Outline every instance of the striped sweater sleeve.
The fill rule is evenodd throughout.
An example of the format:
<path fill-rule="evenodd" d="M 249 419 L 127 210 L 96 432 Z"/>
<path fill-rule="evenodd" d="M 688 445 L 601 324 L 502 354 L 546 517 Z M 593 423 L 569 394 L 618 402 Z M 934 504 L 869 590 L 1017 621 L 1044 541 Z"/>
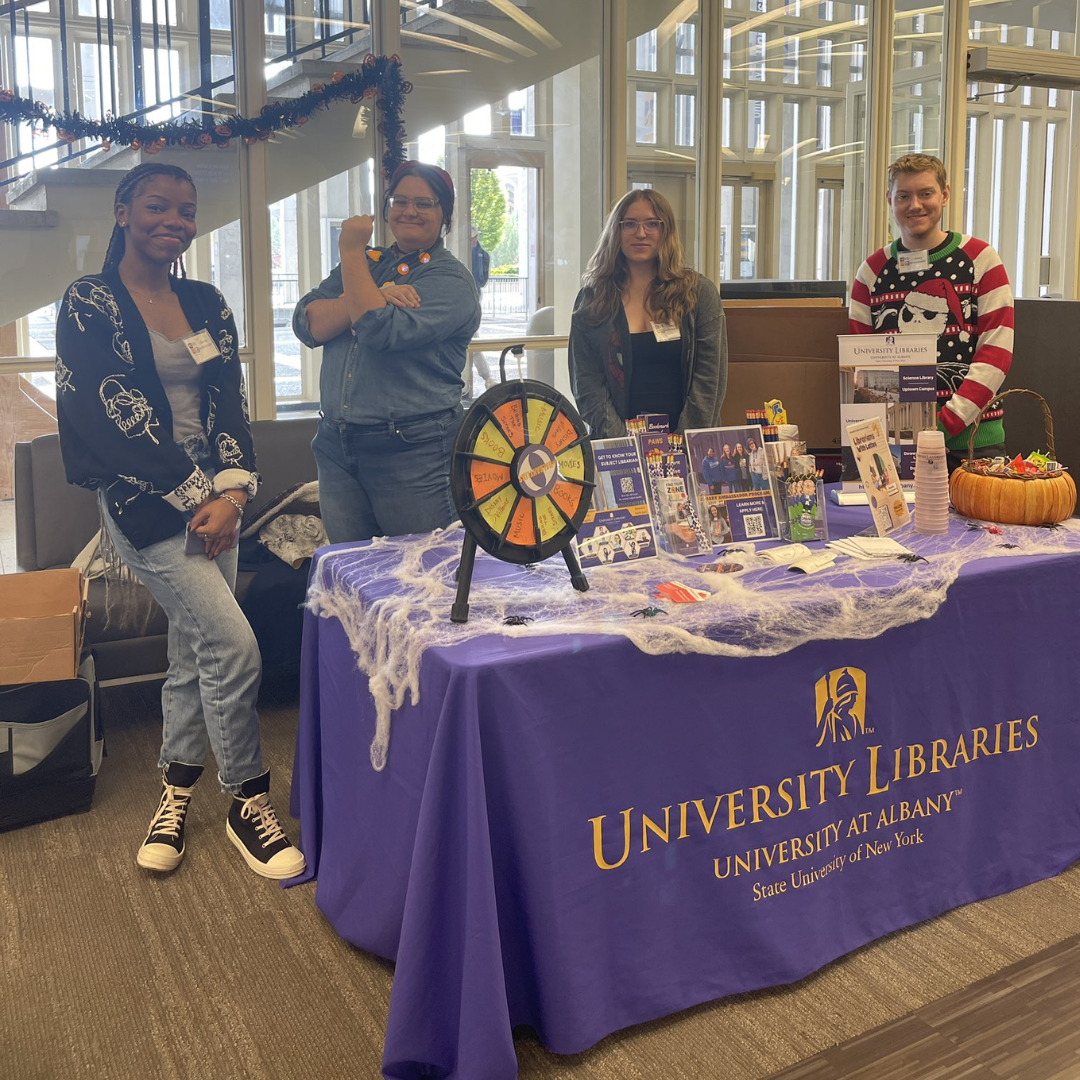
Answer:
<path fill-rule="evenodd" d="M 982 409 L 999 391 L 1012 362 L 1014 316 L 1012 292 L 1005 269 L 997 252 L 983 241 L 965 236 L 961 245 L 974 264 L 977 311 L 976 333 L 977 343 L 967 375 L 957 390 L 939 412 L 939 420 L 952 436 L 958 435 L 977 418 Z"/>
<path fill-rule="evenodd" d="M 875 333 L 870 305 L 871 291 L 887 259 L 886 251 L 883 249 L 876 252 L 862 263 L 853 282 L 849 307 L 849 329 L 851 333 Z"/>

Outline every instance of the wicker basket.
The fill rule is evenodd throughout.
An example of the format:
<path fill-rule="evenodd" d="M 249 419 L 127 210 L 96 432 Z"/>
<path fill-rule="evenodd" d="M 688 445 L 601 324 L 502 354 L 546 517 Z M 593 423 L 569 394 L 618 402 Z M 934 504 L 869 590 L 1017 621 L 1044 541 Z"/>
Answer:
<path fill-rule="evenodd" d="M 1043 409 L 1048 458 L 1054 459 L 1055 449 L 1052 418 L 1047 403 L 1039 394 L 1027 389 L 1013 389 L 994 397 L 984 408 L 972 426 L 969 436 L 968 458 L 950 477 L 950 498 L 958 513 L 970 518 L 1000 523 L 1038 526 L 1062 521 L 1072 515 L 1076 506 L 1077 493 L 1075 483 L 1068 472 L 1021 474 L 1008 470 L 1002 473 L 987 473 L 978 470 L 977 464 L 988 459 L 976 459 L 974 448 L 975 435 L 984 414 L 1011 394 L 1028 394 L 1038 399 Z"/>

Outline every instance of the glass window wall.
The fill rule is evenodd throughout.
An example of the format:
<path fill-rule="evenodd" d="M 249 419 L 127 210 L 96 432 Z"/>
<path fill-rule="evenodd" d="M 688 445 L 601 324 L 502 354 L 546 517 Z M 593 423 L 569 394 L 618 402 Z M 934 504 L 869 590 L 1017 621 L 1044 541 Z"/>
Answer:
<path fill-rule="evenodd" d="M 1025 85 L 1022 77 L 1012 84 L 969 83 L 966 122 L 968 131 L 964 199 L 964 228 L 992 244 L 1001 255 L 1016 296 L 1063 296 L 1068 268 L 1075 256 L 1068 243 L 1069 184 L 1068 164 L 1075 137 L 1073 91 L 1051 86 Z M 1044 54 L 1077 55 L 1077 4 L 1054 2 L 1034 5 L 972 3 L 969 26 L 969 45 L 1005 45 Z M 1002 214 L 1002 207 L 1021 206 L 1020 214 Z M 1027 64 L 1017 64 L 1022 76 Z"/>
<path fill-rule="evenodd" d="M 720 137 L 723 153 L 720 242 L 723 277 L 850 277 L 867 251 L 863 229 L 867 94 L 870 70 L 867 3 L 724 0 L 723 105 L 718 116 L 704 116 L 700 22 L 695 0 L 626 0 L 625 174 L 615 186 L 658 188 L 673 202 L 689 258 L 695 261 L 697 172 L 701 138 Z M 477 5 L 433 5 L 401 0 L 397 11 L 405 75 L 415 86 L 404 104 L 410 154 L 448 168 L 460 198 L 449 250 L 471 265 L 471 225 L 490 256 L 490 276 L 482 286 L 482 339 L 503 341 L 566 332 L 580 277 L 604 218 L 600 57 L 604 54 L 599 5 L 534 5 L 492 18 Z M 288 325 L 293 303 L 336 263 L 339 223 L 351 214 L 374 210 L 376 114 L 370 102 L 337 104 L 266 146 L 266 208 L 242 214 L 238 181 L 243 147 L 162 154 L 193 172 L 200 192 L 200 236 L 189 255 L 189 273 L 217 282 L 236 311 L 244 340 L 273 320 L 273 351 L 256 362 L 274 365 L 275 408 L 284 412 L 316 407 L 319 352 L 302 349 Z M 235 108 L 232 10 L 229 0 L 52 0 L 20 8 L 17 30 L 0 24 L 0 85 L 60 108 L 171 121 Z M 1076 134 L 1071 90 L 1022 84 L 973 84 L 951 107 L 965 115 L 966 159 L 955 226 L 995 242 L 1019 295 L 1073 295 L 1075 279 Z M 53 300 L 71 277 L 101 265 L 117 175 L 143 155 L 81 139 L 70 145 L 24 126 L 0 128 L 0 209 L 51 211 L 53 225 L 31 215 L 0 232 L 0 358 L 25 357 L 28 383 L 48 397 L 52 375 L 29 371 L 52 355 Z M 296 96 L 340 70 L 358 70 L 372 46 L 371 20 L 381 9 L 358 0 L 263 0 L 263 71 L 270 100 Z M 940 154 L 944 130 L 941 79 L 945 1 L 896 0 L 889 155 L 918 150 Z M 1058 0 L 1029 3 L 971 0 L 970 41 L 1077 56 L 1077 5 Z M 271 296 L 254 302 L 244 292 L 246 229 L 269 254 Z M 524 370 L 567 389 L 563 352 L 529 350 Z M 469 391 L 474 395 L 493 377 L 498 351 L 479 352 Z M 29 250 L 41 257 L 40 273 L 27 274 L 13 257 Z"/>
<path fill-rule="evenodd" d="M 123 147 L 105 147 L 99 139 L 60 140 L 55 131 L 0 125 L 0 208 L 8 212 L 0 223 L 0 360 L 20 358 L 17 438 L 40 433 L 36 425 L 44 413 L 55 415 L 52 361 L 55 344 L 56 299 L 74 277 L 100 270 L 113 225 L 113 194 L 122 174 L 145 159 L 172 162 L 191 172 L 199 193 L 199 236 L 185 257 L 189 275 L 217 283 L 237 310 L 243 338 L 244 294 L 239 280 L 239 150 L 165 150 L 157 158 Z M 203 19 L 210 19 L 211 6 L 191 0 L 142 0 L 141 4 L 93 0 L 55 0 L 26 7 L 0 24 L 0 85 L 61 111 L 76 111 L 88 119 L 101 119 L 106 112 L 150 122 L 197 117 L 203 109 L 233 110 L 232 43 L 227 18 L 220 32 L 211 21 L 209 35 L 199 33 Z M 212 69 L 211 84 L 206 84 L 204 59 Z"/>
<path fill-rule="evenodd" d="M 944 2 L 927 3 L 923 0 L 897 0 L 893 56 L 892 124 L 892 149 L 890 161 L 908 153 L 924 153 L 942 157 L 941 126 L 941 102 L 942 52 L 944 25 Z"/>
<path fill-rule="evenodd" d="M 866 50 L 869 37 L 865 3 L 804 4 L 799 12 L 790 2 L 759 8 L 755 3 L 736 0 L 724 21 L 730 62 L 724 73 L 724 95 L 741 106 L 725 114 L 721 238 L 725 276 L 795 279 L 812 278 L 827 265 L 830 277 L 851 277 L 864 255 L 863 214 L 866 120 Z"/>
<path fill-rule="evenodd" d="M 601 12 L 598 5 L 578 5 L 572 12 L 559 5 L 536 5 L 516 18 L 493 21 L 473 10 L 452 23 L 402 0 L 402 61 L 414 88 L 406 103 L 410 155 L 446 167 L 455 182 L 457 201 L 454 226 L 445 240 L 450 251 L 466 265 L 475 266 L 471 232 L 490 259 L 489 275 L 478 277 L 483 317 L 477 340 L 519 341 L 540 335 L 566 334 L 585 263 L 593 248 L 603 216 L 598 148 L 603 142 L 600 121 Z M 675 66 L 675 50 L 653 22 L 641 17 L 632 4 L 626 58 L 629 70 L 647 80 L 628 100 L 630 115 L 628 141 L 656 147 L 675 138 L 675 104 L 655 75 Z M 564 350 L 528 349 L 522 372 L 568 389 Z M 474 350 L 466 377 L 467 404 L 498 378 L 499 349 Z M 487 124 L 475 123 L 479 112 L 486 114 Z M 680 35 L 686 64 L 687 37 Z M 519 370 L 511 357 L 509 375 Z"/>

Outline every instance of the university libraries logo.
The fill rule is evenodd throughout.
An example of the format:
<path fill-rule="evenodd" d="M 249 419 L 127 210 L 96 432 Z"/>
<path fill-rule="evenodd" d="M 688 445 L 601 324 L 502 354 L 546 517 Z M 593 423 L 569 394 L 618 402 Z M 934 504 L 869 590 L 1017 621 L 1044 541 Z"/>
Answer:
<path fill-rule="evenodd" d="M 865 732 L 866 673 L 862 669 L 847 667 L 832 670 L 818 680 L 815 686 L 818 739 L 816 746 L 821 747 L 827 739 L 833 743 L 849 741 Z"/>

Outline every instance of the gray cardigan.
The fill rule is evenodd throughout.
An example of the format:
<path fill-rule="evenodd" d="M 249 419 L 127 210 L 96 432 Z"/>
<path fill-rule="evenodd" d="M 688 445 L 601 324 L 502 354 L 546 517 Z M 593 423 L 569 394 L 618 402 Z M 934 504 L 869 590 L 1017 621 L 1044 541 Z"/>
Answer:
<path fill-rule="evenodd" d="M 588 290 L 581 290 L 575 302 L 569 340 L 569 368 L 571 385 L 579 412 L 596 438 L 625 436 L 633 358 L 628 323 L 620 305 L 615 319 L 591 324 L 580 311 Z M 698 274 L 696 306 L 682 319 L 681 334 L 685 403 L 675 429 L 681 432 L 688 429 L 718 427 L 727 381 L 727 343 L 725 317 L 717 288 L 706 278 Z"/>

